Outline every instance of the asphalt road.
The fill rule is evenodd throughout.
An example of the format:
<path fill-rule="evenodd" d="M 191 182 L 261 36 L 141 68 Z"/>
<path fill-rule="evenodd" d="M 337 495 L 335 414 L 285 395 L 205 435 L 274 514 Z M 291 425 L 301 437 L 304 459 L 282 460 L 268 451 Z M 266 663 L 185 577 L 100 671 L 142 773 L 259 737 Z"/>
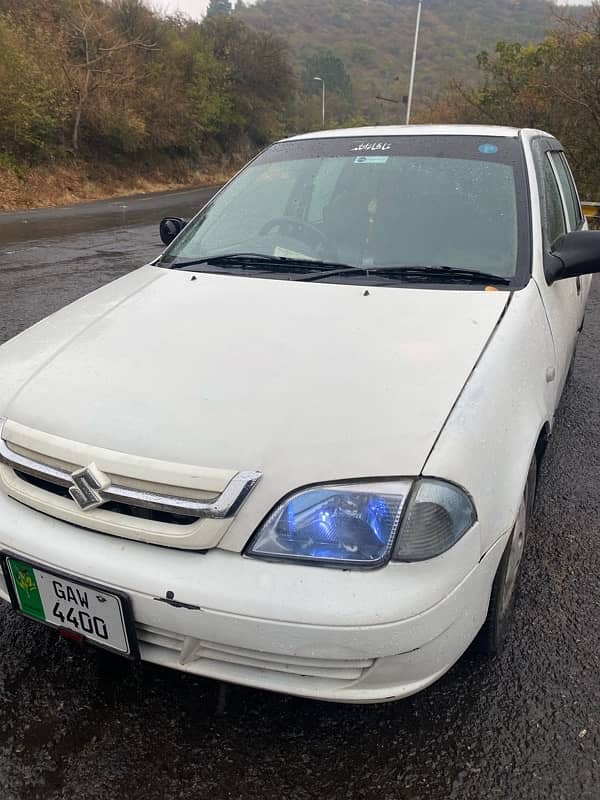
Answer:
<path fill-rule="evenodd" d="M 599 393 L 600 291 L 594 285 L 573 379 L 565 393 L 539 486 L 539 496 L 522 576 L 520 601 L 505 652 L 497 660 L 485 661 L 468 652 L 442 680 L 420 695 L 398 703 L 379 706 L 335 706 L 231 686 L 224 693 L 218 683 L 123 660 L 61 641 L 51 630 L 16 617 L 8 606 L 0 605 L 0 799 L 75 798 L 82 800 L 226 800 L 303 800 L 307 798 L 373 798 L 379 800 L 499 799 L 504 800 L 597 800 L 600 796 L 600 588 L 600 414 Z M 160 251 L 156 224 L 163 213 L 187 214 L 208 196 L 206 190 L 139 200 L 134 212 L 111 210 L 109 202 L 62 211 L 0 215 L 0 342 L 75 298 L 145 262 Z"/>

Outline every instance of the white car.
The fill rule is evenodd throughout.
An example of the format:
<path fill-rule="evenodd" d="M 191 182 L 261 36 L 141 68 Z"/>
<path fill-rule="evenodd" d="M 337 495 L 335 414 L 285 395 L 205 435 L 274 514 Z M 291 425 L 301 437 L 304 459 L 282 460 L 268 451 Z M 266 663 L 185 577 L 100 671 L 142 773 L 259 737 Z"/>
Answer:
<path fill-rule="evenodd" d="M 487 653 L 499 651 L 510 616 L 539 466 L 581 331 L 592 272 L 600 270 L 600 235 L 588 231 L 560 142 L 540 131 L 490 127 L 411 127 L 343 129 L 278 141 L 249 164 L 187 224 L 174 218 L 163 224 L 163 236 L 181 232 L 157 260 L 55 313 L 0 348 L 0 595 L 24 615 L 126 656 L 229 682 L 331 701 L 378 702 L 414 694 L 443 675 L 475 638 Z"/>

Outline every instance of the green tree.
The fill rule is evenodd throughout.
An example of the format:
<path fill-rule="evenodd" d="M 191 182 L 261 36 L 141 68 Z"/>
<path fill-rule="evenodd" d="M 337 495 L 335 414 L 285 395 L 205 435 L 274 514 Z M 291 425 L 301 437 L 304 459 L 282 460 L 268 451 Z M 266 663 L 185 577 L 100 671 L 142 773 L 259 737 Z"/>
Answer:
<path fill-rule="evenodd" d="M 304 88 L 307 93 L 315 93 L 321 90 L 314 82 L 314 76 L 323 77 L 330 92 L 335 92 L 348 101 L 352 101 L 352 82 L 343 61 L 330 50 L 324 50 L 307 57 L 304 64 L 303 77 Z"/>
<path fill-rule="evenodd" d="M 162 16 L 151 10 L 143 0 L 47 0 L 41 5 L 35 0 L 0 0 L 0 160 L 5 164 L 72 157 L 75 152 L 79 160 L 120 160 L 124 156 L 148 165 L 164 154 L 191 157 L 198 162 L 210 156 L 211 164 L 223 157 L 247 155 L 287 131 L 297 88 L 286 45 L 270 33 L 250 30 L 237 15 L 218 14 L 198 23 L 182 15 Z"/>
<path fill-rule="evenodd" d="M 214 53 L 214 42 L 203 27 L 199 27 L 189 39 L 191 60 L 189 76 L 186 85 L 185 97 L 188 120 L 185 139 L 190 150 L 198 152 L 205 146 L 210 136 L 221 135 L 237 123 L 231 65 L 221 63 Z"/>
<path fill-rule="evenodd" d="M 44 65 L 44 50 L 50 44 L 41 33 L 39 39 L 24 35 L 6 17 L 0 17 L 0 149 L 14 156 L 39 157 L 58 143 L 66 114 L 66 109 L 62 102 L 60 84 L 54 81 L 52 73 L 48 68 L 49 58 Z"/>
<path fill-rule="evenodd" d="M 222 15 L 230 15 L 232 12 L 232 7 L 231 0 L 210 0 L 207 10 L 207 17 L 212 17 Z"/>
<path fill-rule="evenodd" d="M 229 72 L 229 87 L 235 112 L 229 129 L 224 129 L 220 135 L 223 140 L 231 140 L 238 136 L 243 136 L 252 141 L 262 145 L 281 135 L 284 130 L 296 87 L 292 70 L 287 57 L 287 48 L 284 42 L 270 33 L 251 30 L 236 16 L 230 17 L 219 16 L 204 20 L 202 28 L 213 44 L 214 55 Z"/>
<path fill-rule="evenodd" d="M 458 85 L 444 103 L 434 108 L 430 117 L 433 122 L 442 119 L 466 122 L 482 122 L 544 129 L 555 135 L 566 147 L 576 170 L 580 189 L 594 198 L 600 195 L 600 6 L 595 4 L 584 18 L 567 14 L 558 20 L 558 27 L 539 44 L 522 45 L 518 43 L 498 42 L 493 55 L 483 51 L 477 60 L 484 80 L 477 89 L 468 89 Z"/>

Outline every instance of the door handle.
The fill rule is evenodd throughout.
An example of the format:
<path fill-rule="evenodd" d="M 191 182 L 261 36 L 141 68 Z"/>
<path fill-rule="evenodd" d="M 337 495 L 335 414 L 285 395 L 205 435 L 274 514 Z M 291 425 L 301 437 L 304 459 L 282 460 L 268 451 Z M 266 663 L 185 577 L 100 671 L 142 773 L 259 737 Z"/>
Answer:
<path fill-rule="evenodd" d="M 582 286 L 580 275 L 576 277 L 576 282 L 577 294 L 578 296 L 581 294 L 581 290 Z"/>

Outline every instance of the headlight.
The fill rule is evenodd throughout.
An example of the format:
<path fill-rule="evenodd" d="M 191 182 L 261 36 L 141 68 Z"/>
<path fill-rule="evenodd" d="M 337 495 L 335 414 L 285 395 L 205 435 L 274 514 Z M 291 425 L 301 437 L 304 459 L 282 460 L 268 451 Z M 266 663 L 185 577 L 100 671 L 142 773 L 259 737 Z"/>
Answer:
<path fill-rule="evenodd" d="M 405 481 L 329 486 L 321 486 L 300 492 L 283 503 L 268 517 L 251 542 L 248 554 L 256 556 L 366 566 L 377 566 L 388 560 L 402 510 L 412 483 Z"/>
<path fill-rule="evenodd" d="M 320 486 L 297 493 L 277 507 L 253 537 L 247 550 L 248 555 L 266 558 L 307 561 L 342 566 L 381 566 L 390 559 L 401 561 L 418 561 L 428 559 L 440 554 L 456 543 L 473 524 L 476 518 L 472 502 L 461 489 L 441 481 L 422 480 L 417 482 L 403 481 Z"/>

